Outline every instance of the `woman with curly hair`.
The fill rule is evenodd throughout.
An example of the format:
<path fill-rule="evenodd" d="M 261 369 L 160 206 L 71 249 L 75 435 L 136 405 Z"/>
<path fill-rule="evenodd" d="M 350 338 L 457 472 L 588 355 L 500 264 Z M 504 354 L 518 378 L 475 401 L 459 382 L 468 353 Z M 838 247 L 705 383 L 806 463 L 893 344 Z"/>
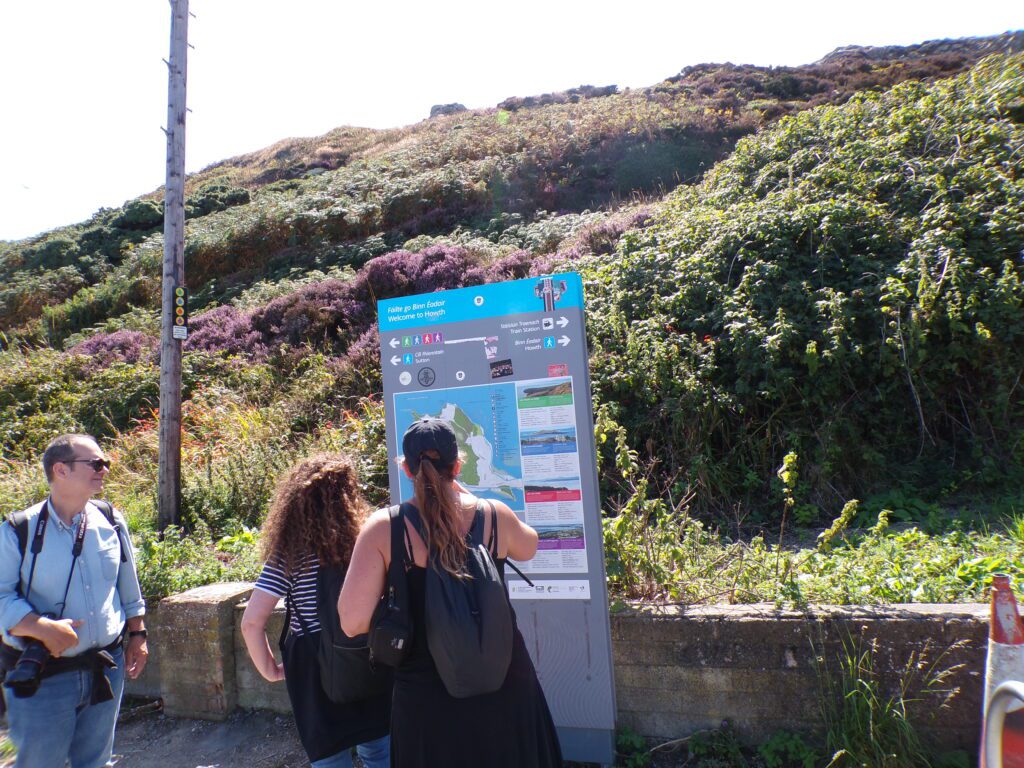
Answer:
<path fill-rule="evenodd" d="M 389 763 L 390 693 L 352 704 L 332 702 L 323 689 L 317 657 L 321 629 L 318 614 L 318 580 L 322 568 L 347 568 L 359 530 L 370 510 L 359 492 L 357 472 L 350 458 L 339 454 L 321 454 L 304 459 L 288 471 L 278 483 L 262 533 L 262 552 L 266 561 L 243 616 L 241 628 L 248 651 L 259 673 L 270 682 L 285 680 L 301 741 L 314 768 L 351 768 L 353 746 L 367 768 L 385 768 Z M 288 618 L 279 643 L 284 664 L 276 662 L 265 631 L 268 620 L 282 597 L 285 601 Z"/>

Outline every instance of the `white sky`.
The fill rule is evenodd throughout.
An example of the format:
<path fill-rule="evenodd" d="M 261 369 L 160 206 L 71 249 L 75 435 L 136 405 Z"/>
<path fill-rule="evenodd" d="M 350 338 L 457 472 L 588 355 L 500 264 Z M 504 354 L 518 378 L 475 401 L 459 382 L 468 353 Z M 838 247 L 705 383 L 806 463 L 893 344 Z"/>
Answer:
<path fill-rule="evenodd" d="M 319 135 L 343 124 L 390 128 L 423 120 L 433 104 L 460 102 L 471 108 L 490 107 L 508 96 L 527 96 L 585 84 L 639 87 L 653 84 L 691 64 L 721 61 L 767 65 L 794 65 L 812 62 L 840 45 L 910 44 L 938 38 L 989 35 L 1024 27 L 1024 4 L 1013 0 L 906 0 L 862 0 L 846 3 L 725 0 L 517 0 L 513 3 L 455 0 L 342 3 L 332 0 L 192 0 L 188 73 L 187 171 L 291 137 Z M 113 207 L 160 186 L 164 180 L 166 110 L 170 7 L 166 0 L 0 0 L 0 239 L 14 239 L 85 219 L 102 206 Z"/>

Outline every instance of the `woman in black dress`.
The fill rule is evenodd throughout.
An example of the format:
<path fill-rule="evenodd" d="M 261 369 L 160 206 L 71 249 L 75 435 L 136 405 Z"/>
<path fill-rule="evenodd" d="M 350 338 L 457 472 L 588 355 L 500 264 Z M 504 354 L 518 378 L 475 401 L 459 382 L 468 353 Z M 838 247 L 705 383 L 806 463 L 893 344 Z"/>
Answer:
<path fill-rule="evenodd" d="M 322 454 L 303 460 L 281 479 L 262 531 L 262 546 L 266 561 L 243 616 L 241 628 L 247 649 L 259 673 L 270 682 L 285 680 L 301 742 L 314 768 L 352 768 L 351 750 L 354 746 L 366 768 L 385 768 L 389 763 L 390 695 L 345 705 L 330 700 L 321 685 L 317 656 L 321 629 L 318 614 L 318 574 L 321 567 L 343 567 L 348 563 L 358 531 L 369 510 L 359 491 L 357 472 L 347 456 Z M 279 643 L 284 664 L 276 662 L 265 632 L 267 621 L 281 598 L 285 600 L 288 618 Z"/>
<path fill-rule="evenodd" d="M 410 565 L 407 574 L 414 627 L 412 646 L 405 661 L 395 672 L 392 718 L 392 768 L 561 768 L 562 760 L 557 735 L 543 693 L 519 631 L 514 627 L 512 659 L 502 687 L 497 692 L 466 698 L 454 698 L 445 689 L 427 645 L 425 625 L 425 580 L 428 561 L 457 574 L 464 566 L 466 556 L 466 537 L 474 519 L 477 500 L 455 481 L 461 467 L 455 434 L 444 421 L 427 418 L 413 424 L 403 438 L 403 469 L 414 482 L 413 503 L 426 530 L 429 546 L 407 519 Z M 375 606 L 383 593 L 390 556 L 390 520 L 387 508 L 372 514 L 359 535 L 338 607 L 343 630 L 350 635 L 367 632 Z M 497 521 L 495 561 L 502 570 L 506 559 L 529 560 L 537 550 L 538 534 L 518 519 L 508 506 L 496 501 Z M 486 515 L 483 541 L 491 541 L 491 515 Z"/>

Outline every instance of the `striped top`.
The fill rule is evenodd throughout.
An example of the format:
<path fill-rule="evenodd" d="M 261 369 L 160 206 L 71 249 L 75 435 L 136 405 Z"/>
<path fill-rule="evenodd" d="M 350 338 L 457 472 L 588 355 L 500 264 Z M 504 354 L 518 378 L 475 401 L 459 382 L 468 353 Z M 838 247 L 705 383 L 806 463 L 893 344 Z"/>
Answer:
<path fill-rule="evenodd" d="M 273 558 L 266 563 L 253 588 L 285 600 L 286 606 L 291 612 L 289 625 L 292 632 L 297 635 L 318 632 L 321 628 L 318 616 L 317 596 L 318 558 L 313 554 L 309 554 L 291 577 L 287 575 L 278 558 Z"/>

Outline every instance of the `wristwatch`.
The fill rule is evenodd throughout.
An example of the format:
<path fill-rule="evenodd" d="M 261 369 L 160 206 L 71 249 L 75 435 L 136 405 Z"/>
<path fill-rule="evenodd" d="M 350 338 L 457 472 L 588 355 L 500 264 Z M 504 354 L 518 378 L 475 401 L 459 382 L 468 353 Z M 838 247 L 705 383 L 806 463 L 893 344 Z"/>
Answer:
<path fill-rule="evenodd" d="M 148 636 L 148 633 L 146 629 L 139 630 L 132 630 L 127 633 L 129 638 L 136 637 L 141 637 L 145 640 Z"/>

